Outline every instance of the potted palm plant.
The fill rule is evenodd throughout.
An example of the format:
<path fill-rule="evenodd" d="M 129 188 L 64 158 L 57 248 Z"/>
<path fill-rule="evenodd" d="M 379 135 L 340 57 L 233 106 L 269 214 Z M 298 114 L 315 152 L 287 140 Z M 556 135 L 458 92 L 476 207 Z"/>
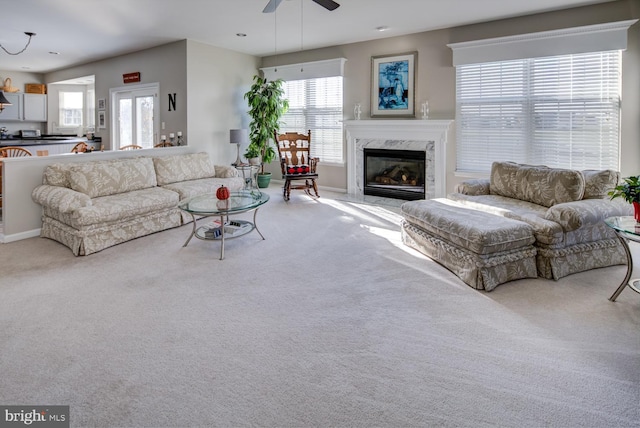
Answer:
<path fill-rule="evenodd" d="M 637 222 L 640 223 L 640 176 L 632 176 L 624 178 L 622 183 L 618 185 L 608 192 L 608 196 L 612 199 L 620 197 L 624 199 L 627 202 L 632 204 L 634 208 L 634 216 Z"/>
<path fill-rule="evenodd" d="M 244 94 L 244 98 L 248 101 L 249 109 L 248 113 L 251 118 L 249 134 L 250 143 L 244 156 L 248 158 L 258 152 L 262 168 L 258 174 L 258 187 L 268 187 L 271 173 L 264 171 L 264 164 L 272 162 L 276 155 L 276 150 L 271 142 L 275 132 L 279 130 L 279 122 L 282 116 L 288 110 L 289 102 L 284 97 L 283 81 L 279 79 L 274 81 L 270 81 L 257 75 L 253 78 L 253 84 L 248 92 Z"/>

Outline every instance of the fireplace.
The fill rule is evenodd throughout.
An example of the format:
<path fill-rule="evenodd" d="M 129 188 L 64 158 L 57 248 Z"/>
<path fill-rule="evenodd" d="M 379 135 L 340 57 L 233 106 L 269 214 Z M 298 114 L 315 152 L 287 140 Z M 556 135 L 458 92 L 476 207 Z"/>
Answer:
<path fill-rule="evenodd" d="M 364 166 L 363 170 L 364 194 L 368 195 L 407 200 L 425 199 L 425 152 L 413 150 L 396 150 L 364 148 Z"/>
<path fill-rule="evenodd" d="M 446 147 L 451 138 L 453 120 L 417 120 L 413 119 L 403 120 L 348 120 L 344 122 L 346 134 L 347 148 L 347 192 L 350 196 L 372 203 L 387 203 L 394 205 L 402 201 L 395 198 L 365 194 L 364 149 L 381 149 L 419 152 L 423 154 L 424 162 L 424 199 L 438 198 L 446 196 Z"/>

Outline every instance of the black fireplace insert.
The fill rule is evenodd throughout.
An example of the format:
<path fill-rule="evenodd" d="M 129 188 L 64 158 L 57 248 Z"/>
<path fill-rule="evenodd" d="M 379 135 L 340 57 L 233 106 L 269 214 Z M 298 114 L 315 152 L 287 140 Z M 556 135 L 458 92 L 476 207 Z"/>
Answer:
<path fill-rule="evenodd" d="M 425 198 L 425 159 L 426 155 L 425 151 L 403 150 L 371 149 L 364 148 L 364 194 L 406 200 L 416 200 Z"/>

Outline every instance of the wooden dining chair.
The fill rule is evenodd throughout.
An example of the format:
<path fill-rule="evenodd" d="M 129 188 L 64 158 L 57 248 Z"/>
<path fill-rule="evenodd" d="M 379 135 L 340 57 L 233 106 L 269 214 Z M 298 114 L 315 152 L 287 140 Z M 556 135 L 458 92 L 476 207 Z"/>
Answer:
<path fill-rule="evenodd" d="M 142 149 L 142 146 L 136 145 L 129 145 L 121 147 L 120 148 L 119 150 L 133 150 Z"/>
<path fill-rule="evenodd" d="M 0 148 L 0 157 L 21 157 L 32 156 L 31 152 L 21 147 L 11 146 Z"/>
<path fill-rule="evenodd" d="M 87 151 L 88 145 L 87 143 L 83 142 L 79 142 L 72 148 L 71 153 L 82 153 Z"/>
<path fill-rule="evenodd" d="M 170 142 L 164 141 L 166 142 L 162 142 L 155 145 L 154 148 L 169 147 L 173 147 L 173 144 Z"/>

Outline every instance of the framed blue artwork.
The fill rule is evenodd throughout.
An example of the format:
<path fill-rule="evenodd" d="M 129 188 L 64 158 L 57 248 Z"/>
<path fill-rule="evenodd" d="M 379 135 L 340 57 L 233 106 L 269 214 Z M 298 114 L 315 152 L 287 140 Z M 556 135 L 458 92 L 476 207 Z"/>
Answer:
<path fill-rule="evenodd" d="M 371 105 L 371 117 L 415 117 L 414 103 L 415 85 L 415 72 L 417 57 L 417 51 L 389 56 L 372 56 Z"/>

